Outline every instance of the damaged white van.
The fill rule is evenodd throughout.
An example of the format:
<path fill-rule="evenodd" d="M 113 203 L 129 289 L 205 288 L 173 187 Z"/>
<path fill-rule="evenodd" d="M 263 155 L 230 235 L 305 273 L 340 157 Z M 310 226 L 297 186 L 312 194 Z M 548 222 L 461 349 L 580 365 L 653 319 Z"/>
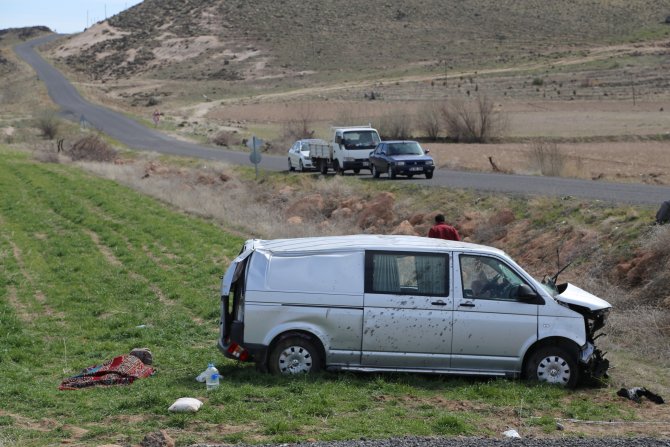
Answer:
<path fill-rule="evenodd" d="M 555 285 L 555 281 L 537 282 L 501 250 L 481 245 L 410 236 L 353 235 L 272 240 L 248 240 L 223 277 L 219 348 L 229 358 L 254 362 L 273 373 L 294 374 L 330 370 L 383 371 L 520 377 L 573 387 L 584 377 L 602 378 L 610 365 L 593 343 L 611 307 L 609 303 L 570 284 Z"/>

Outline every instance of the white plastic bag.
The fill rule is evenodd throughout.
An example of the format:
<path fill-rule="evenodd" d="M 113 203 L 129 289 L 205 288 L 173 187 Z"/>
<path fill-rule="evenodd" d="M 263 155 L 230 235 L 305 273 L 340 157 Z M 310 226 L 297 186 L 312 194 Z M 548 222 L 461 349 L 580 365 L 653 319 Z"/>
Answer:
<path fill-rule="evenodd" d="M 199 399 L 186 397 L 184 398 L 179 398 L 170 406 L 168 410 L 172 412 L 197 412 L 203 404 Z"/>
<path fill-rule="evenodd" d="M 521 437 L 518 432 L 514 429 L 510 429 L 506 431 L 502 434 L 509 438 L 517 438 L 517 439 L 521 438 Z"/>
<path fill-rule="evenodd" d="M 196 381 L 203 383 L 206 381 L 207 369 L 202 372 L 196 377 Z"/>

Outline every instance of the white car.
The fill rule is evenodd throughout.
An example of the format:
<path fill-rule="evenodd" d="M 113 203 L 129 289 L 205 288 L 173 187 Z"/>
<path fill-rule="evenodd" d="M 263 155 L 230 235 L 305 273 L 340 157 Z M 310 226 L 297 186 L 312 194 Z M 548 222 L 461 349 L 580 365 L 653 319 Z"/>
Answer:
<path fill-rule="evenodd" d="M 323 140 L 317 139 L 303 139 L 296 141 L 288 151 L 288 167 L 289 171 L 295 171 L 296 169 L 299 171 L 312 170 L 316 168 L 312 163 L 310 156 L 309 145 L 311 143 L 319 143 L 324 144 Z"/>

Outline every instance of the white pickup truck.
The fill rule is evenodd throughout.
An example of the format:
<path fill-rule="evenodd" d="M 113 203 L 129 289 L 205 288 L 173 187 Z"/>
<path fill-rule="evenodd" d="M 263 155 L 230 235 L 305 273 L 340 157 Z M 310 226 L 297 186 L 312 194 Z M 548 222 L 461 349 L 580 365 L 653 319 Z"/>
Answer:
<path fill-rule="evenodd" d="M 357 175 L 361 169 L 370 169 L 369 154 L 381 140 L 376 129 L 369 126 L 358 126 L 354 127 L 331 127 L 332 134 L 330 142 L 314 143 L 309 144 L 311 162 L 323 174 L 327 174 L 330 167 L 338 174 L 342 174 L 346 171 L 351 170 Z"/>

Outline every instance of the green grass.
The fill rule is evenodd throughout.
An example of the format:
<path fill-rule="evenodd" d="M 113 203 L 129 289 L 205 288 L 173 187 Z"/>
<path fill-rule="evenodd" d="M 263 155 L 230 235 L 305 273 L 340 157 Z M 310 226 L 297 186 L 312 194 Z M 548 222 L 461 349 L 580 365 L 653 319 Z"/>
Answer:
<path fill-rule="evenodd" d="M 542 418 L 537 430 L 548 430 L 548 420 L 558 417 L 608 419 L 633 418 L 625 404 L 614 400 L 605 405 L 592 399 L 587 394 L 505 380 L 457 379 L 438 376 L 348 374 L 330 374 L 293 378 L 277 377 L 257 372 L 253 367 L 225 360 L 216 348 L 219 310 L 218 279 L 243 242 L 209 221 L 190 217 L 114 183 L 91 176 L 75 168 L 57 164 L 38 164 L 26 156 L 0 149 L 0 367 L 0 425 L 2 446 L 42 446 L 70 442 L 80 446 L 113 443 L 137 444 L 149 432 L 165 428 L 182 446 L 198 442 L 296 442 L 310 439 L 336 440 L 414 435 L 422 436 L 497 435 L 505 425 L 533 425 L 534 418 Z M 86 367 L 130 351 L 134 347 L 148 347 L 153 351 L 157 374 L 128 386 L 59 392 L 59 382 Z M 214 360 L 223 376 L 220 388 L 210 393 L 193 378 Z M 171 414 L 166 410 L 175 399 L 187 396 L 199 398 L 206 404 L 195 414 Z M 606 399 L 609 391 L 592 391 Z"/>

